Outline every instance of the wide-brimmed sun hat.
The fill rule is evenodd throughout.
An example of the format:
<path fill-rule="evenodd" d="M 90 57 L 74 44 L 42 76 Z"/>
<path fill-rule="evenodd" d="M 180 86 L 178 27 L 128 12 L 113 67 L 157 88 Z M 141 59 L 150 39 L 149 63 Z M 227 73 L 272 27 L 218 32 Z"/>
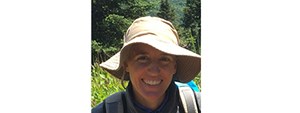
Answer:
<path fill-rule="evenodd" d="M 168 54 L 175 55 L 176 57 L 177 68 L 176 72 L 173 77 L 175 81 L 184 82 L 188 82 L 193 79 L 200 72 L 201 68 L 201 56 L 191 51 L 179 46 L 179 37 L 175 28 L 172 23 L 166 20 L 156 17 L 145 16 L 147 17 L 141 17 L 135 20 L 128 29 L 126 33 L 123 38 L 124 38 L 124 42 L 123 46 L 119 52 L 106 61 L 99 65 L 114 76 L 120 79 L 129 80 L 129 75 L 125 71 L 123 67 L 125 61 L 129 56 L 132 45 L 139 44 L 146 44 L 151 46 L 163 52 Z"/>

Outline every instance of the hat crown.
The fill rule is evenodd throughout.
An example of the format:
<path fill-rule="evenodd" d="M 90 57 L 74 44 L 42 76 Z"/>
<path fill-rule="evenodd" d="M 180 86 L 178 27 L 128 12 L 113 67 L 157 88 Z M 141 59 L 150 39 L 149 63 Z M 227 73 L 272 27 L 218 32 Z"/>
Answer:
<path fill-rule="evenodd" d="M 168 21 L 157 17 L 152 17 L 148 16 L 146 17 L 142 17 L 135 20 L 128 29 L 124 36 L 124 44 L 128 43 L 131 40 L 143 35 L 156 35 L 158 39 L 159 40 L 164 41 L 169 43 L 173 43 L 177 45 L 179 44 L 179 37 L 177 32 L 175 28 L 172 24 L 172 23 Z"/>

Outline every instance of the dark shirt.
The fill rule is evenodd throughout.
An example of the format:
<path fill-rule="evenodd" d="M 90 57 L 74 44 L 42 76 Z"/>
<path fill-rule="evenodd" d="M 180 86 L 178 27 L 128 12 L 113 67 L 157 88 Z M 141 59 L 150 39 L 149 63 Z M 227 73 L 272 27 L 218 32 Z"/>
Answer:
<path fill-rule="evenodd" d="M 153 111 L 145 107 L 137 107 L 137 106 L 133 104 L 138 102 L 134 101 L 135 100 L 130 98 L 133 97 L 133 92 L 131 84 L 129 84 L 126 90 L 126 94 L 127 107 L 130 109 L 126 110 L 129 112 L 127 113 L 176 113 L 179 105 L 179 98 L 180 100 L 178 89 L 175 84 L 176 83 L 172 82 L 171 83 L 166 92 L 166 95 L 173 95 L 171 96 L 166 96 L 164 99 L 165 102 L 162 102 L 162 103 L 159 108 Z"/>
<path fill-rule="evenodd" d="M 171 83 L 166 92 L 166 95 L 162 103 L 158 108 L 159 109 L 153 110 L 153 111 L 148 108 L 145 107 L 140 104 L 133 99 L 132 100 L 133 94 L 132 86 L 129 82 L 129 84 L 126 89 L 126 92 L 122 92 L 123 95 L 125 99 L 120 99 L 121 102 L 123 100 L 122 104 L 123 102 L 124 113 L 175 113 L 179 111 L 181 113 L 182 113 L 182 106 L 180 105 L 179 98 L 180 100 L 178 89 L 173 81 Z M 100 104 L 92 109 L 92 113 L 106 113 L 104 101 Z M 116 109 L 118 109 L 117 107 Z"/>
<path fill-rule="evenodd" d="M 164 99 L 162 103 L 158 108 L 159 109 L 153 110 L 152 110 L 144 106 L 136 101 L 133 101 L 134 106 L 138 108 L 147 113 L 159 113 L 166 104 L 168 100 L 169 96 L 170 93 L 166 92 L 168 93 L 166 94 Z M 129 91 L 132 92 L 133 95 L 133 91 Z"/>

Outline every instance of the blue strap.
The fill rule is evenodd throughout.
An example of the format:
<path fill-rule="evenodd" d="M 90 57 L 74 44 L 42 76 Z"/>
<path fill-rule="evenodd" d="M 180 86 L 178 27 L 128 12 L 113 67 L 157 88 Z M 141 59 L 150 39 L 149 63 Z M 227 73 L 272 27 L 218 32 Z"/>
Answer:
<path fill-rule="evenodd" d="M 199 88 L 197 86 L 193 80 L 191 80 L 191 81 L 187 83 L 175 82 L 175 84 L 179 87 L 190 87 L 196 92 L 200 92 Z"/>

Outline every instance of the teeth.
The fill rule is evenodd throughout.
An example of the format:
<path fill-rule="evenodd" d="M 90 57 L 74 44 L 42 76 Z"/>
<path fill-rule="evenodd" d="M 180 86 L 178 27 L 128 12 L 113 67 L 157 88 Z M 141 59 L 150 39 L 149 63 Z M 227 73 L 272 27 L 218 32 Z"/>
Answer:
<path fill-rule="evenodd" d="M 145 83 L 149 85 L 157 85 L 161 83 L 161 80 L 144 80 Z"/>

